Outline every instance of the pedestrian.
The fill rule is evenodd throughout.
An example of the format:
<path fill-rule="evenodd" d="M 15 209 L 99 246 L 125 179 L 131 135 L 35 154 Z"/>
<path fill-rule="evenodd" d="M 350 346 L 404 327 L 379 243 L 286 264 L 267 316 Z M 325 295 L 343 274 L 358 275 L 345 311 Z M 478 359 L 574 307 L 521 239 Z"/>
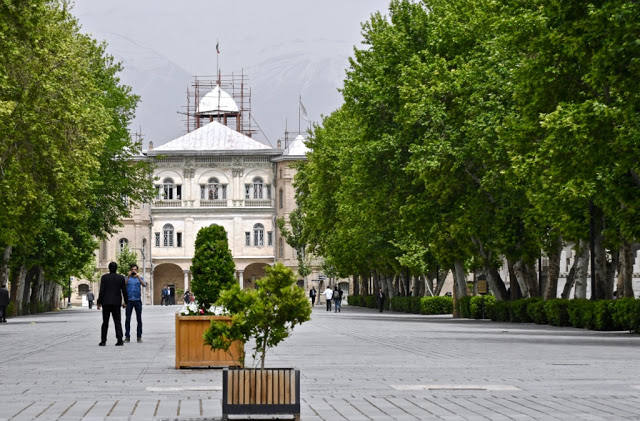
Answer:
<path fill-rule="evenodd" d="M 175 303 L 175 297 L 171 288 L 167 287 L 167 294 L 169 305 L 174 305 Z"/>
<path fill-rule="evenodd" d="M 315 305 L 315 301 L 317 294 L 315 288 L 316 287 L 312 287 L 312 288 L 309 293 L 309 295 L 311 299 L 312 307 Z"/>
<path fill-rule="evenodd" d="M 190 299 L 191 294 L 188 289 L 187 291 L 186 289 L 184 296 L 184 303 L 185 305 L 189 304 L 191 300 Z"/>
<path fill-rule="evenodd" d="M 384 304 L 385 299 L 386 297 L 383 291 L 382 292 L 382 288 L 380 288 L 378 294 L 377 293 L 377 298 L 379 310 L 379 312 L 383 312 Z"/>
<path fill-rule="evenodd" d="M 86 296 L 88 303 L 89 310 L 90 309 L 92 309 L 93 303 L 95 298 L 93 292 L 91 291 L 89 291 Z"/>
<path fill-rule="evenodd" d="M 332 297 L 334 302 L 334 312 L 340 312 L 341 302 L 341 298 L 339 289 L 337 285 L 334 288 L 334 289 Z"/>
<path fill-rule="evenodd" d="M 165 286 L 161 291 L 161 301 L 160 305 L 168 305 L 167 302 L 168 299 L 167 292 L 168 289 L 166 285 Z"/>
<path fill-rule="evenodd" d="M 326 311 L 331 311 L 331 303 L 333 294 L 333 290 L 328 286 L 327 287 L 323 293 L 326 299 Z"/>
<path fill-rule="evenodd" d="M 102 309 L 103 321 L 101 331 L 101 339 L 100 346 L 105 346 L 110 317 L 113 318 L 117 339 L 116 346 L 123 346 L 123 335 L 121 321 L 121 313 L 120 306 L 125 307 L 128 302 L 128 299 L 124 276 L 116 273 L 118 265 L 112 261 L 109 265 L 109 274 L 106 274 L 101 277 L 100 289 L 97 304 L 97 310 Z M 124 299 L 124 304 L 121 303 Z"/>
<path fill-rule="evenodd" d="M 141 289 L 142 285 L 146 288 L 147 284 L 138 272 L 138 266 L 135 264 L 130 264 L 130 271 L 125 281 L 128 299 L 126 310 L 125 327 L 125 342 L 130 342 L 130 328 L 132 311 L 135 309 L 137 325 L 137 342 L 142 342 L 142 302 L 141 298 L 142 296 Z"/>
<path fill-rule="evenodd" d="M 7 322 L 6 315 L 6 310 L 9 304 L 10 299 L 9 296 L 9 292 L 6 288 L 6 284 L 3 283 L 0 289 L 0 322 L 5 323 Z"/>

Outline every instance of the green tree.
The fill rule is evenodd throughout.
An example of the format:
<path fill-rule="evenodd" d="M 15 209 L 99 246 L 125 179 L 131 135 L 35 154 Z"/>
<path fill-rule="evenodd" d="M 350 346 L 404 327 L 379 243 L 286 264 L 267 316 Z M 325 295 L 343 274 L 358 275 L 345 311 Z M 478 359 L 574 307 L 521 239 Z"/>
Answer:
<path fill-rule="evenodd" d="M 286 339 L 296 325 L 310 320 L 311 308 L 304 290 L 296 285 L 296 277 L 292 270 L 277 262 L 274 266 L 266 268 L 267 276 L 257 281 L 257 289 L 241 290 L 237 283 L 233 284 L 231 288 L 222 292 L 218 304 L 225 308 L 231 313 L 232 321 L 231 325 L 218 321 L 212 321 L 210 329 L 205 333 L 204 342 L 216 349 L 228 350 L 234 340 L 239 340 L 244 343 L 251 338 L 255 338 L 254 360 L 258 355 L 261 369 L 264 369 L 266 355 L 268 350 Z"/>
<path fill-rule="evenodd" d="M 191 288 L 200 308 L 207 309 L 218 300 L 221 291 L 229 288 L 238 283 L 235 277 L 235 264 L 230 250 L 228 246 L 228 240 L 226 231 L 223 227 L 214 224 L 207 227 L 201 228 L 198 232 L 195 243 L 195 250 L 191 268 L 192 277 Z"/>
<path fill-rule="evenodd" d="M 124 245 L 124 247 L 119 251 L 117 255 L 118 273 L 124 275 L 128 275 L 130 266 L 134 264 L 137 265 L 138 257 L 136 250 L 131 250 L 128 245 Z"/>

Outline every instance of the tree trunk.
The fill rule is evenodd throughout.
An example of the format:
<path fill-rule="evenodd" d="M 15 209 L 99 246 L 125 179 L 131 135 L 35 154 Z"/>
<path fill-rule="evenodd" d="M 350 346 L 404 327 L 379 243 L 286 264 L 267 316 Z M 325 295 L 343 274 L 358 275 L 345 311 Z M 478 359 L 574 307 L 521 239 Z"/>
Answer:
<path fill-rule="evenodd" d="M 438 282 L 436 286 L 435 284 L 435 289 L 433 292 L 435 296 L 439 296 L 441 293 L 445 282 L 443 281 L 445 280 L 447 275 L 448 275 L 448 271 L 444 273 L 440 273 L 439 276 L 440 282 Z"/>
<path fill-rule="evenodd" d="M 596 288 L 595 295 L 595 299 L 605 299 L 607 295 L 607 278 L 606 280 L 607 264 L 606 251 L 604 247 L 604 240 L 603 236 L 604 224 L 604 218 L 599 210 L 594 206 L 595 209 L 594 222 L 595 227 L 594 232 L 595 267 L 595 284 Z"/>
<path fill-rule="evenodd" d="M 353 286 L 353 290 L 352 295 L 357 296 L 355 295 L 359 295 L 360 289 L 360 280 L 358 275 L 357 274 L 352 276 L 353 281 L 352 282 Z"/>
<path fill-rule="evenodd" d="M 572 268 L 575 268 L 575 287 L 574 298 L 578 299 L 582 299 L 586 298 L 587 284 L 587 275 L 589 264 L 589 251 L 588 242 L 581 239 L 579 242 L 579 247 L 580 253 L 576 255 L 576 259 Z"/>
<path fill-rule="evenodd" d="M 497 268 L 493 266 L 485 267 L 485 271 L 487 278 L 487 282 L 493 294 L 498 301 L 506 301 L 509 299 L 504 281 L 502 279 Z"/>
<path fill-rule="evenodd" d="M 462 262 L 457 259 L 454 263 L 454 289 L 456 287 L 457 299 L 468 296 L 467 289 L 464 266 Z"/>
<path fill-rule="evenodd" d="M 15 281 L 16 285 L 15 306 L 15 310 L 17 315 L 23 315 L 23 306 L 25 286 L 26 280 L 26 271 L 25 267 L 21 265 L 19 269 L 17 269 L 12 280 L 12 285 Z"/>
<path fill-rule="evenodd" d="M 514 275 L 520 288 L 521 293 L 523 298 L 530 298 L 529 286 L 525 278 L 525 266 L 520 258 L 514 262 L 512 267 Z"/>
<path fill-rule="evenodd" d="M 615 278 L 616 272 L 620 272 L 620 255 L 619 250 L 611 251 L 611 260 L 606 262 L 606 282 L 605 295 L 606 299 L 613 299 L 613 292 L 615 289 Z"/>
<path fill-rule="evenodd" d="M 561 298 L 564 299 L 569 299 L 571 290 L 573 287 L 575 283 L 575 279 L 576 267 L 575 263 L 573 264 L 571 268 L 569 273 L 567 276 L 565 284 L 563 288 L 563 292 L 561 294 Z"/>
<path fill-rule="evenodd" d="M 39 313 L 39 306 L 41 285 L 43 273 L 43 269 L 39 266 L 35 266 L 32 270 L 33 270 L 34 274 L 32 282 L 30 299 L 29 304 L 30 310 L 30 314 L 35 314 Z"/>
<path fill-rule="evenodd" d="M 509 294 L 512 301 L 522 298 L 522 294 L 519 283 L 515 274 L 513 267 L 513 263 L 508 260 L 507 259 L 507 263 L 509 275 L 510 288 Z"/>
<path fill-rule="evenodd" d="M 558 280 L 560 272 L 560 258 L 563 246 L 561 237 L 558 237 L 554 248 L 550 253 L 549 258 L 549 262 L 548 277 L 544 295 L 544 300 L 548 300 L 557 298 Z"/>
<path fill-rule="evenodd" d="M 523 264 L 523 274 L 528 285 L 529 297 L 540 297 L 540 285 L 538 277 L 538 271 L 536 268 L 536 264 L 535 262 L 532 264 Z"/>
<path fill-rule="evenodd" d="M 8 262 L 9 262 L 11 256 L 12 250 L 12 246 L 6 246 L 2 255 L 2 260 L 0 263 L 0 284 L 6 284 L 8 280 L 10 271 Z"/>
<path fill-rule="evenodd" d="M 619 258 L 620 258 L 617 282 L 617 298 L 626 297 L 633 298 L 634 296 L 632 284 L 634 257 L 632 244 L 623 240 L 620 249 Z"/>

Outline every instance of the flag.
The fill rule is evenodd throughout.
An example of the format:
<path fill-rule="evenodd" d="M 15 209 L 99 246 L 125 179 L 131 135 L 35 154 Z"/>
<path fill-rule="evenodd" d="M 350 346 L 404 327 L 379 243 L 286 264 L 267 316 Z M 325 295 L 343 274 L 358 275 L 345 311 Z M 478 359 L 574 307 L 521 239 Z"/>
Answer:
<path fill-rule="evenodd" d="M 216 47 L 216 51 L 218 55 L 220 53 L 219 46 L 219 41 L 217 40 Z"/>
<path fill-rule="evenodd" d="M 300 109 L 300 112 L 301 118 L 308 122 L 309 121 L 307 112 L 304 106 L 301 101 L 301 97 L 300 100 L 299 105 Z"/>

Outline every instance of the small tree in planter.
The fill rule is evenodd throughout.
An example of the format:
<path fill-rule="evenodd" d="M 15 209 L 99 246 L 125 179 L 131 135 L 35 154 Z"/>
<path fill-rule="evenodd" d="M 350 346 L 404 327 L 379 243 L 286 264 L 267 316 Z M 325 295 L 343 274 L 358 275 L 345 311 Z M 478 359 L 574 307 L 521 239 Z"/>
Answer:
<path fill-rule="evenodd" d="M 191 267 L 192 277 L 191 290 L 197 301 L 200 309 L 207 309 L 218 300 L 221 291 L 237 284 L 235 276 L 235 264 L 230 250 L 229 250 L 226 230 L 222 227 L 214 224 L 199 230 L 195 243 L 195 251 Z"/>
<path fill-rule="evenodd" d="M 277 262 L 274 266 L 266 269 L 267 276 L 257 281 L 257 289 L 241 290 L 238 284 L 234 284 L 228 289 L 222 292 L 217 304 L 225 308 L 231 315 L 233 321 L 230 325 L 216 321 L 212 321 L 211 326 L 204 335 L 204 343 L 215 349 L 220 349 L 228 352 L 232 342 L 238 340 L 244 343 L 251 338 L 255 338 L 255 345 L 253 357 L 259 356 L 260 366 L 264 370 L 265 359 L 268 349 L 277 345 L 289 336 L 295 325 L 310 320 L 311 308 L 303 289 L 296 286 L 296 278 L 292 270 Z"/>

